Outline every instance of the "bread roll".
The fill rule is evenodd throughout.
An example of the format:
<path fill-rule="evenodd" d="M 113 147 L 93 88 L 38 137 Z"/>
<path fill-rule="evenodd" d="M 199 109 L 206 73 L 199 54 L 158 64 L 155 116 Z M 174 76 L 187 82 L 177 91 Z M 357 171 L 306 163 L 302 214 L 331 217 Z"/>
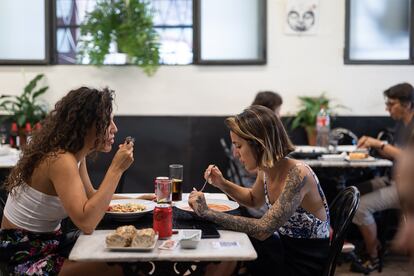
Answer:
<path fill-rule="evenodd" d="M 111 233 L 106 237 L 106 241 L 107 247 L 126 247 L 130 246 L 131 242 L 131 239 L 128 237 L 115 233 Z"/>
<path fill-rule="evenodd" d="M 364 152 L 353 152 L 349 153 L 349 159 L 352 160 L 364 159 L 368 157 L 368 154 Z"/>
<path fill-rule="evenodd" d="M 131 239 L 136 235 L 137 231 L 137 229 L 132 225 L 128 225 L 126 226 L 122 226 L 117 228 L 115 232 L 116 233 L 122 235 L 131 237 Z"/>
<path fill-rule="evenodd" d="M 134 226 L 130 225 L 126 226 L 124 226 L 118 227 L 114 233 L 112 233 L 106 237 L 106 243 L 108 247 L 129 247 L 134 237 L 136 236 L 137 230 Z"/>
<path fill-rule="evenodd" d="M 131 247 L 150 247 L 154 244 L 155 236 L 155 231 L 151 228 L 145 228 L 147 229 L 142 229 L 137 231 L 137 233 L 133 239 L 131 245 Z"/>

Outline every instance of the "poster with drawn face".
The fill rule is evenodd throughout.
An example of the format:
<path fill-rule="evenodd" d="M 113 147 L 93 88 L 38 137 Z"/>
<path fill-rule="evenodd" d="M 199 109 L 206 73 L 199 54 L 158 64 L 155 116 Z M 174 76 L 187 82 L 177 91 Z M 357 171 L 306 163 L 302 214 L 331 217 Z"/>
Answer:
<path fill-rule="evenodd" d="M 319 0 L 287 0 L 286 21 L 285 29 L 285 33 L 291 35 L 316 35 L 318 27 L 319 7 Z"/>

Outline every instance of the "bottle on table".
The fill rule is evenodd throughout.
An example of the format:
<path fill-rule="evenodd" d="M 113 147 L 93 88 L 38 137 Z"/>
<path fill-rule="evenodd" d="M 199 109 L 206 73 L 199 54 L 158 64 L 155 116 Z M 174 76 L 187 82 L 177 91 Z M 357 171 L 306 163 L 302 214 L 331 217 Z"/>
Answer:
<path fill-rule="evenodd" d="M 1 145 L 5 145 L 7 142 L 7 131 L 5 126 L 3 125 L 1 125 L 0 128 L 0 141 Z"/>
<path fill-rule="evenodd" d="M 317 116 L 316 125 L 316 136 L 317 134 L 316 141 L 316 145 L 322 147 L 326 147 L 326 149 L 329 145 L 330 122 L 330 116 L 328 111 L 325 106 L 321 106 L 320 110 Z"/>
<path fill-rule="evenodd" d="M 153 212 L 153 227 L 154 231 L 158 233 L 160 239 L 164 239 L 168 238 L 172 236 L 172 218 L 173 214 L 172 207 L 172 182 L 170 178 L 161 176 L 155 179 L 155 192 L 156 196 L 157 204 Z"/>
<path fill-rule="evenodd" d="M 172 236 L 172 218 L 173 214 L 172 207 L 170 204 L 157 204 L 153 212 L 153 227 L 154 231 L 158 233 L 160 239 L 164 239 L 168 238 Z"/>
<path fill-rule="evenodd" d="M 10 143 L 9 141 L 11 147 L 19 149 L 20 147 L 20 140 L 17 123 L 15 122 L 14 121 L 11 125 L 10 136 Z"/>
<path fill-rule="evenodd" d="M 27 121 L 25 128 L 26 144 L 30 143 L 32 136 L 32 128 L 30 123 L 28 122 Z"/>

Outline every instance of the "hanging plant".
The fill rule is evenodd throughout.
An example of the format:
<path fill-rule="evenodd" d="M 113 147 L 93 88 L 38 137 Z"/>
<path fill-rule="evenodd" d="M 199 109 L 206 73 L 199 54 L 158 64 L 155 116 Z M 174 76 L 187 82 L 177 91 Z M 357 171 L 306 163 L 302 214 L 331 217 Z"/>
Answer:
<path fill-rule="evenodd" d="M 81 36 L 79 56 L 81 59 L 85 57 L 89 58 L 90 64 L 98 65 L 103 65 L 107 54 L 109 53 L 111 43 L 117 43 L 118 51 L 125 53 L 128 58 L 128 63 L 136 65 L 142 68 L 147 75 L 153 75 L 156 71 L 159 65 L 159 48 L 158 35 L 153 26 L 153 18 L 148 1 L 144 0 L 98 0 L 94 10 L 87 14 L 85 21 L 80 25 Z"/>

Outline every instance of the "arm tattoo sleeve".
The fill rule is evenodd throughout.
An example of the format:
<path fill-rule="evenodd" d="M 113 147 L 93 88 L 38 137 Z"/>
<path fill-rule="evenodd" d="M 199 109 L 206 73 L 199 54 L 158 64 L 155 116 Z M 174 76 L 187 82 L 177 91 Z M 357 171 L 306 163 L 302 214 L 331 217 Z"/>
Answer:
<path fill-rule="evenodd" d="M 295 165 L 289 172 L 287 177 L 285 186 L 281 194 L 277 200 L 265 215 L 260 219 L 241 217 L 209 210 L 203 215 L 204 218 L 214 222 L 226 228 L 227 229 L 246 233 L 251 236 L 260 240 L 263 240 L 267 238 L 280 227 L 284 225 L 289 218 L 291 217 L 302 201 L 301 193 L 300 192 L 306 182 L 306 176 L 301 176 L 301 170 Z"/>

